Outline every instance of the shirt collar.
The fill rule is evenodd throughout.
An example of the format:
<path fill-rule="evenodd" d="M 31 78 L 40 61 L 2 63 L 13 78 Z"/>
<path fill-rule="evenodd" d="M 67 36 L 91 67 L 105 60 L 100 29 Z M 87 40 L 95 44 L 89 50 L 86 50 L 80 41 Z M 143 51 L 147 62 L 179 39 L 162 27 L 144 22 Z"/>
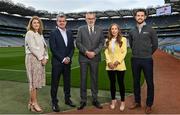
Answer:
<path fill-rule="evenodd" d="M 137 27 L 140 28 L 141 28 L 146 25 L 146 22 L 141 23 L 143 24 L 137 24 Z"/>
<path fill-rule="evenodd" d="M 58 30 L 61 32 L 66 32 L 66 28 L 65 30 L 62 30 L 62 29 L 58 27 Z"/>
<path fill-rule="evenodd" d="M 88 24 L 88 29 L 90 29 L 90 26 Z M 94 30 L 94 26 L 92 26 L 92 30 Z"/>

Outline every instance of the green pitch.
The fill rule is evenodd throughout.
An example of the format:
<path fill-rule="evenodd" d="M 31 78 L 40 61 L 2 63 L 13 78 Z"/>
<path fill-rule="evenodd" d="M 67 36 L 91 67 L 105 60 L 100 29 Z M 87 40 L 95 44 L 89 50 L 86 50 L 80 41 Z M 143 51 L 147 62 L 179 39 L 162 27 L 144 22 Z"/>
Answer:
<path fill-rule="evenodd" d="M 25 63 L 25 57 L 24 48 L 20 47 L 16 48 L 0 48 L 0 80 L 12 81 L 21 82 L 27 82 L 27 78 L 26 75 L 24 61 Z M 80 75 L 78 59 L 78 53 L 77 48 L 74 53 L 72 66 L 71 76 L 71 83 L 72 87 L 79 88 L 80 86 Z M 109 81 L 105 67 L 104 54 L 102 51 L 102 60 L 99 67 L 99 80 L 98 85 L 99 89 L 104 90 L 109 90 Z M 129 48 L 128 51 L 125 61 L 126 61 L 127 70 L 125 76 L 125 82 L 126 92 L 132 92 L 133 85 L 132 78 L 131 66 L 130 62 L 131 52 Z M 51 77 L 51 64 L 50 59 L 46 67 L 46 75 L 47 85 L 50 85 Z M 88 88 L 90 88 L 90 78 L 88 75 Z M 60 85 L 62 85 L 63 84 L 62 79 L 64 78 L 62 77 L 61 76 Z M 51 55 L 50 51 L 49 50 L 49 55 Z"/>
<path fill-rule="evenodd" d="M 28 111 L 27 107 L 28 99 L 29 96 L 27 79 L 24 62 L 25 57 L 24 48 L 20 47 L 21 48 L 0 48 L 0 85 L 1 89 L 0 96 L 4 98 L 0 98 L 0 114 L 4 113 L 9 114 L 15 113 L 18 114 L 28 114 L 33 112 Z M 78 107 L 80 100 L 80 89 L 79 91 L 80 83 L 80 76 L 79 72 L 78 55 L 78 51 L 76 50 L 74 54 L 73 59 L 71 77 L 72 77 L 71 82 L 72 87 L 71 90 L 72 100 Z M 43 113 L 48 113 L 52 112 L 51 107 L 50 89 L 51 71 L 51 64 L 49 59 L 49 62 L 46 68 L 46 74 L 47 86 L 42 88 L 39 92 L 38 95 L 38 100 L 44 111 Z M 105 61 L 100 62 L 99 73 L 99 80 L 98 85 L 100 90 L 98 96 L 100 103 L 103 103 L 110 102 L 109 81 L 106 70 L 105 69 Z M 129 49 L 126 58 L 126 63 L 127 69 L 125 79 L 126 93 L 128 96 L 128 92 L 132 92 L 133 86 L 131 69 L 130 62 L 130 57 L 131 53 Z M 73 109 L 77 109 L 75 108 L 71 108 L 64 104 L 64 99 L 63 88 L 59 86 L 58 96 L 59 100 L 59 104 L 62 112 L 63 111 Z M 88 90 L 88 106 L 91 106 L 91 93 L 89 89 Z M 90 80 L 88 75 L 88 88 L 90 88 Z M 64 84 L 63 83 L 61 78 L 61 80 L 60 85 Z M 102 52 L 102 56 L 104 60 L 104 56 Z M 117 96 L 119 96 L 119 93 L 117 93 Z M 50 52 L 49 50 L 49 54 L 50 56 Z"/>

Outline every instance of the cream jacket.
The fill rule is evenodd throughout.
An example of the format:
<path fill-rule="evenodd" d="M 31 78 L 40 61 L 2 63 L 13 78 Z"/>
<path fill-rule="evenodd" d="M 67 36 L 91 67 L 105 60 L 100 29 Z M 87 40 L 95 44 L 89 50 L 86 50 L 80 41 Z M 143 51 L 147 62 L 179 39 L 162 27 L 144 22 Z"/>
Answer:
<path fill-rule="evenodd" d="M 26 54 L 32 54 L 37 57 L 38 60 L 42 60 L 44 58 L 48 59 L 48 54 L 47 45 L 42 34 L 41 36 L 37 31 L 36 33 L 30 30 L 30 31 L 27 32 L 25 38 L 25 50 Z"/>

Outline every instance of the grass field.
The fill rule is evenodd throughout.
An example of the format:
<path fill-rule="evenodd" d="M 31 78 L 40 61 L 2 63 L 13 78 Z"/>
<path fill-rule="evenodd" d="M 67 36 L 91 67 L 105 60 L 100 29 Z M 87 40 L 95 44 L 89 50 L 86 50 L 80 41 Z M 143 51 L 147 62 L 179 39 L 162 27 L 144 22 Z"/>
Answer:
<path fill-rule="evenodd" d="M 33 113 L 28 111 L 27 107 L 28 97 L 29 97 L 28 88 L 27 78 L 25 69 L 24 60 L 25 57 L 24 48 L 20 47 L 18 48 L 0 48 L 0 90 L 1 88 L 0 95 L 0 114 L 9 114 L 13 113 L 20 114 L 26 114 Z M 80 89 L 79 91 L 80 81 L 79 67 L 78 60 L 78 51 L 76 50 L 74 54 L 73 59 L 71 77 L 71 82 L 72 87 L 71 89 L 72 101 L 77 105 L 79 104 L 80 100 Z M 109 81 L 105 67 L 105 65 L 104 56 L 102 52 L 103 61 L 100 63 L 99 72 L 99 80 L 98 85 L 100 90 L 98 96 L 99 100 L 101 103 L 105 103 L 110 101 L 109 82 Z M 51 71 L 51 64 L 49 59 L 49 62 L 46 68 L 46 74 L 47 86 L 41 89 L 38 94 L 38 100 L 44 111 L 43 113 L 48 113 L 52 112 L 51 107 L 50 89 Z M 126 62 L 127 69 L 125 77 L 125 80 L 126 94 L 131 93 L 133 89 L 133 86 L 131 68 L 130 62 L 131 52 L 128 48 L 128 52 L 125 60 Z M 60 85 L 58 93 L 59 103 L 61 110 L 62 111 L 66 110 L 73 109 L 64 104 L 64 99 L 63 88 L 60 86 L 63 84 L 61 79 Z M 88 98 L 91 100 L 91 93 L 89 89 L 88 90 Z M 90 80 L 88 75 L 88 88 L 90 88 Z M 92 101 L 88 101 L 88 106 L 91 106 L 91 102 Z M 117 93 L 117 96 L 119 96 L 119 93 Z M 49 54 L 50 56 L 50 52 L 49 50 Z M 140 83 L 143 83 L 143 79 L 142 82 Z"/>
<path fill-rule="evenodd" d="M 0 80 L 12 81 L 23 82 L 27 82 L 27 79 L 25 70 L 24 59 L 25 57 L 24 48 L 20 47 L 16 48 L 0 48 Z M 73 58 L 71 77 L 71 83 L 72 87 L 74 87 L 79 88 L 80 84 L 80 76 L 78 60 L 78 52 L 76 49 Z M 99 71 L 99 81 L 98 83 L 99 89 L 104 90 L 108 90 L 109 88 L 109 81 L 106 70 L 105 69 L 105 62 L 103 59 L 104 58 L 104 54 L 102 53 L 102 60 L 103 60 L 100 64 Z M 125 61 L 126 61 L 127 70 L 125 76 L 125 80 L 126 92 L 132 92 L 132 75 L 130 62 L 131 52 L 129 48 L 128 51 Z M 46 74 L 47 85 L 50 85 L 51 75 L 51 66 L 50 59 L 46 67 L 46 71 L 47 75 Z M 90 88 L 90 78 L 88 75 L 88 88 Z M 60 85 L 63 85 L 62 81 L 61 79 Z M 51 54 L 49 50 L 49 55 Z"/>
<path fill-rule="evenodd" d="M 0 94 L 0 114 L 28 114 L 33 113 L 35 112 L 30 112 L 27 108 L 28 99 L 29 95 L 28 88 L 28 83 L 19 82 L 11 81 L 1 81 L 0 79 L 0 89 L 1 87 Z M 51 107 L 50 88 L 50 86 L 46 86 L 41 89 L 40 90 L 38 93 L 38 101 L 41 106 L 43 109 L 43 113 L 50 113 L 52 112 Z M 63 88 L 61 87 L 59 87 L 58 95 L 59 103 L 58 103 L 60 107 L 61 111 L 64 111 L 72 109 L 77 109 L 68 106 L 64 104 L 64 99 Z M 78 107 L 80 100 L 80 92 L 79 88 L 72 88 L 71 92 L 72 96 L 71 101 L 72 99 L 73 103 L 77 105 Z M 110 101 L 110 95 L 109 91 L 99 91 L 98 99 L 100 102 L 101 103 L 106 103 Z M 90 100 L 92 100 L 91 97 L 91 93 L 89 89 L 88 90 L 87 96 L 88 98 L 88 103 L 87 101 L 88 106 L 90 106 L 92 105 Z"/>

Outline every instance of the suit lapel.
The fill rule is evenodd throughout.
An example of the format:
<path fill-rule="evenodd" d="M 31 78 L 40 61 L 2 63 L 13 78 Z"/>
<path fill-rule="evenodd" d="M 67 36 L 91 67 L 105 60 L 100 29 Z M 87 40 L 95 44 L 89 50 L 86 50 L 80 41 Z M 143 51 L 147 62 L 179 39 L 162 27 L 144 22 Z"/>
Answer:
<path fill-rule="evenodd" d="M 94 30 L 92 34 L 91 36 L 90 34 L 90 40 L 92 41 L 96 41 L 96 38 L 97 30 L 96 26 L 94 26 Z"/>
<path fill-rule="evenodd" d="M 85 30 L 86 32 L 86 36 L 87 34 L 88 38 L 92 44 L 93 35 L 90 35 L 89 31 L 88 26 L 86 26 Z"/>
<path fill-rule="evenodd" d="M 89 29 L 88 31 L 88 26 L 86 26 L 85 29 L 86 34 L 90 39 Z"/>
<path fill-rule="evenodd" d="M 66 48 L 66 45 L 62 35 L 59 29 L 57 29 L 58 37 L 59 40 L 63 42 L 63 43 Z"/>
<path fill-rule="evenodd" d="M 67 42 L 67 46 L 68 48 L 70 41 L 71 43 L 71 38 L 70 33 L 67 29 L 66 34 L 67 32 L 67 40 L 68 38 Z"/>
<path fill-rule="evenodd" d="M 94 40 L 96 35 L 97 30 L 96 26 L 94 26 L 94 31 L 92 35 L 92 36 Z"/>

